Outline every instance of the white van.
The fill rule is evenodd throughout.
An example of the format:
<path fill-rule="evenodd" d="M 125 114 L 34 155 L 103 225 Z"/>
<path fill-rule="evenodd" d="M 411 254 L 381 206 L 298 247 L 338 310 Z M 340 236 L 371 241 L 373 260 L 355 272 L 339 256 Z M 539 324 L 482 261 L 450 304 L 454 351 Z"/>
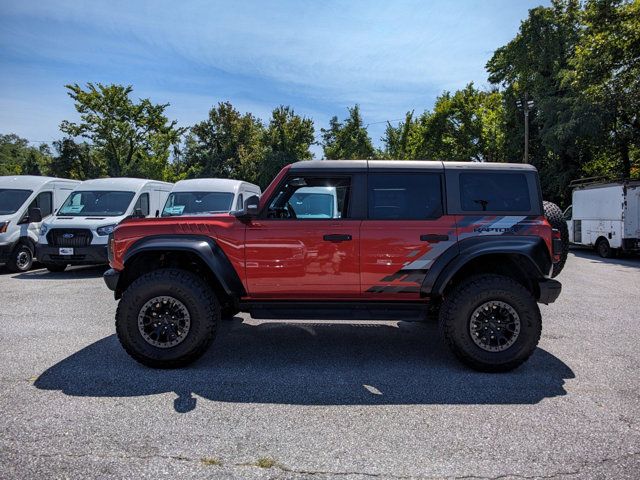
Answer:
<path fill-rule="evenodd" d="M 338 207 L 336 187 L 327 187 L 316 186 L 312 187 L 304 187 L 300 188 L 293 194 L 288 202 L 295 214 L 297 218 L 316 219 L 339 218 L 340 214 Z"/>
<path fill-rule="evenodd" d="M 175 184 L 167 200 L 162 213 L 162 217 L 171 216 L 202 215 L 214 213 L 224 213 L 243 208 L 245 200 L 251 196 L 261 196 L 261 191 L 259 187 L 247 182 L 228 179 L 193 179 L 180 181 Z"/>
<path fill-rule="evenodd" d="M 69 265 L 108 264 L 107 249 L 108 237 L 118 223 L 128 216 L 151 217 L 158 216 L 173 185 L 165 182 L 132 178 L 107 178 L 84 181 L 71 193 L 54 216 L 42 226 L 36 252 L 37 259 L 50 271 L 62 271 Z"/>
<path fill-rule="evenodd" d="M 71 180 L 39 176 L 1 176 L 0 181 L 0 266 L 6 266 L 11 272 L 28 271 L 32 265 L 42 221 L 52 215 L 76 186 L 82 182 Z"/>
<path fill-rule="evenodd" d="M 599 182 L 587 179 L 573 182 L 572 205 L 565 210 L 564 215 L 568 228 L 570 242 L 576 245 L 595 247 L 599 255 L 606 258 L 614 255 L 617 251 L 634 252 L 640 252 L 640 181 Z"/>

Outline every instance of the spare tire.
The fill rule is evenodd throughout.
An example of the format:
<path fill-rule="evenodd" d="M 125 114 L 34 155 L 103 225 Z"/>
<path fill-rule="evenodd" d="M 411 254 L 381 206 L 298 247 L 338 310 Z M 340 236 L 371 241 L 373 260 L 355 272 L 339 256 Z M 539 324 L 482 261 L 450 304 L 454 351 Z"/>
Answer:
<path fill-rule="evenodd" d="M 551 202 L 545 201 L 543 203 L 545 216 L 547 220 L 552 227 L 560 232 L 561 238 L 562 248 L 559 262 L 553 264 L 553 267 L 551 276 L 556 277 L 562 270 L 565 264 L 568 255 L 569 247 L 569 234 L 567 224 L 564 218 L 562 210 L 555 204 Z"/>

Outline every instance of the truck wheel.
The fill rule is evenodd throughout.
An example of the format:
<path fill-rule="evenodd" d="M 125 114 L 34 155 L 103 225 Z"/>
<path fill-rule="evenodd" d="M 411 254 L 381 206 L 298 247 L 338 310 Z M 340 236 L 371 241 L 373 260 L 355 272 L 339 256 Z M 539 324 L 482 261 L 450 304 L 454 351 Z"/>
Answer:
<path fill-rule="evenodd" d="M 176 368 L 188 365 L 205 353 L 215 336 L 220 315 L 220 305 L 214 293 L 204 281 L 189 271 L 177 269 L 159 269 L 141 276 L 131 284 L 123 294 L 116 311 L 116 332 L 121 343 L 129 355 L 142 364 L 155 368 Z"/>
<path fill-rule="evenodd" d="M 66 264 L 61 264 L 46 263 L 42 265 L 50 272 L 55 273 L 63 272 L 66 270 L 67 266 Z"/>
<path fill-rule="evenodd" d="M 604 238 L 600 238 L 596 244 L 596 250 L 602 258 L 609 258 L 613 257 L 614 253 L 613 249 L 610 246 L 608 240 Z"/>
<path fill-rule="evenodd" d="M 440 326 L 446 341 L 452 351 L 463 363 L 476 370 L 487 372 L 502 372 L 512 370 L 526 361 L 536 348 L 541 334 L 541 315 L 535 299 L 530 292 L 519 283 L 509 277 L 491 274 L 472 276 L 457 286 L 445 296 L 440 313 Z"/>
<path fill-rule="evenodd" d="M 20 244 L 15 247 L 8 260 L 6 266 L 9 271 L 14 273 L 25 272 L 31 269 L 33 264 L 33 253 L 30 247 L 25 244 Z"/>
<path fill-rule="evenodd" d="M 569 248 L 569 236 L 568 227 L 563 215 L 562 210 L 555 204 L 551 202 L 545 201 L 543 203 L 545 217 L 551 226 L 559 231 L 561 236 L 562 249 L 561 251 L 560 260 L 558 263 L 554 263 L 551 276 L 556 277 L 563 269 L 567 259 Z"/>

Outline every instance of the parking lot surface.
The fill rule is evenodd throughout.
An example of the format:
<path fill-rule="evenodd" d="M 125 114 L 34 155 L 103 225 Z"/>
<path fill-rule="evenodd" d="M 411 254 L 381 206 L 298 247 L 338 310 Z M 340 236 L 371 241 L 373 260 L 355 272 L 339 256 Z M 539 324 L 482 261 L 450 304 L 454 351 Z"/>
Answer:
<path fill-rule="evenodd" d="M 640 478 L 640 259 L 601 259 L 589 252 L 572 252 L 560 278 L 565 289 L 557 303 L 543 307 L 543 334 L 538 350 L 524 366 L 508 374 L 481 374 L 462 367 L 446 350 L 435 325 L 400 322 L 281 322 L 252 320 L 243 315 L 224 323 L 216 341 L 206 356 L 188 369 L 158 372 L 138 365 L 125 354 L 114 335 L 115 300 L 103 284 L 100 268 L 77 268 L 58 275 L 39 269 L 25 274 L 0 274 L 0 478 L 159 478 L 371 478 Z"/>

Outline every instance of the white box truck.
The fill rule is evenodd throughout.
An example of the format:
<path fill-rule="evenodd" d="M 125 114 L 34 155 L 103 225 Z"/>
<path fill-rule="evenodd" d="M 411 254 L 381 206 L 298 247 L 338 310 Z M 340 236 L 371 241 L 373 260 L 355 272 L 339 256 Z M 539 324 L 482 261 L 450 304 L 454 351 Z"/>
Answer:
<path fill-rule="evenodd" d="M 69 265 L 108 264 L 107 245 L 109 235 L 120 221 L 131 215 L 142 217 L 158 217 L 174 184 L 159 181 L 133 178 L 105 178 L 84 181 L 72 192 L 54 216 L 42 225 L 36 251 L 37 259 L 50 271 L 62 271 Z"/>
<path fill-rule="evenodd" d="M 613 256 L 617 251 L 630 252 L 640 252 L 640 181 L 591 182 L 588 179 L 572 183 L 573 188 L 572 197 L 572 205 L 566 209 L 564 215 L 568 225 L 570 243 L 577 245 L 594 247 L 600 256 L 607 258 Z"/>
<path fill-rule="evenodd" d="M 32 266 L 34 258 L 36 245 L 43 220 L 48 219 L 81 181 L 41 176 L 1 176 L 0 181 L 0 266 L 5 266 L 11 271 L 15 272 L 28 271 Z"/>

